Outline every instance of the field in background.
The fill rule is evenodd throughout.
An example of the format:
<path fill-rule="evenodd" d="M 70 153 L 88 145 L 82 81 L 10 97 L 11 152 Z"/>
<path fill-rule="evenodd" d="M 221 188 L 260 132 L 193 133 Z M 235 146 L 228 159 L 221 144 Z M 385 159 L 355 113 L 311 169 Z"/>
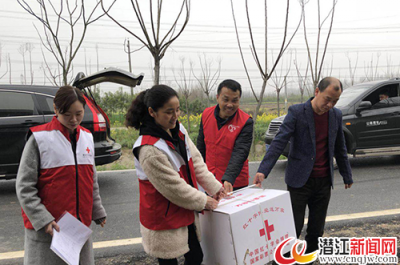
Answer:
<path fill-rule="evenodd" d="M 97 166 L 97 171 L 112 170 L 117 170 L 130 169 L 134 168 L 134 159 L 131 150 L 134 143 L 139 135 L 139 131 L 129 128 L 128 130 L 123 124 L 124 114 L 119 114 L 110 116 L 111 130 L 111 135 L 123 148 L 123 154 L 121 158 L 113 163 L 101 166 Z M 254 128 L 255 132 L 255 139 L 256 151 L 254 155 L 250 155 L 249 160 L 253 161 L 257 161 L 261 160 L 265 153 L 264 135 L 268 128 L 270 121 L 278 116 L 275 114 L 266 114 L 269 112 L 257 116 L 257 123 Z M 190 126 L 190 130 L 188 124 L 188 115 L 180 116 L 179 120 L 186 128 L 192 141 L 196 144 L 197 140 L 198 132 L 201 119 L 201 114 L 189 116 Z M 246 105 L 244 105 L 242 109 L 250 114 Z"/>

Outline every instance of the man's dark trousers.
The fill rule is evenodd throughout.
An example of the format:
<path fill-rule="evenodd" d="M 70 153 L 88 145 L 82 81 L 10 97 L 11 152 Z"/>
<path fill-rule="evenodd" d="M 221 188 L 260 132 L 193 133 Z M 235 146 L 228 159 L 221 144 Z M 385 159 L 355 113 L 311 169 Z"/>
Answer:
<path fill-rule="evenodd" d="M 319 178 L 310 177 L 304 186 L 300 188 L 295 188 L 288 186 L 286 187 L 290 193 L 297 238 L 300 236 L 304 223 L 306 207 L 308 204 L 309 212 L 307 229 L 307 233 L 305 237 L 307 244 L 306 254 L 312 252 L 318 249 L 318 237 L 323 237 L 326 216 L 331 194 L 331 182 L 330 177 L 325 177 Z"/>

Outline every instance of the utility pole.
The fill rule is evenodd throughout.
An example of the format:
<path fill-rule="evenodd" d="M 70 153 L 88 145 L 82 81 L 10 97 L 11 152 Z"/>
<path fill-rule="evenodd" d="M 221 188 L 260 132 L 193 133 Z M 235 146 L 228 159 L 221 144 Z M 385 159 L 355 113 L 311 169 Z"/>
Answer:
<path fill-rule="evenodd" d="M 96 49 L 97 65 L 97 72 L 99 72 L 99 57 L 98 44 L 96 44 Z M 95 86 L 96 94 L 97 92 L 100 98 L 100 84 L 98 84 Z"/>
<path fill-rule="evenodd" d="M 132 73 L 131 58 L 130 43 L 129 38 L 127 41 L 127 50 L 128 56 L 129 68 L 129 72 Z M 131 96 L 133 96 L 133 87 L 131 87 Z"/>

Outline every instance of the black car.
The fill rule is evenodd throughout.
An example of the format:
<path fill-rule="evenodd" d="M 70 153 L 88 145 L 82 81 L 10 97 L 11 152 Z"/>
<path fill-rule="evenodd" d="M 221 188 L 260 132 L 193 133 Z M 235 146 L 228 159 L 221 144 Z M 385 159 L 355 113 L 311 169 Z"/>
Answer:
<path fill-rule="evenodd" d="M 400 78 L 393 79 L 361 83 L 345 89 L 335 107 L 341 110 L 343 115 L 343 129 L 348 153 L 355 157 L 385 155 L 400 155 Z M 284 116 L 272 120 L 265 135 L 265 143 L 270 144 L 277 133 L 284 119 Z M 385 92 L 388 94 L 389 98 L 380 101 L 379 96 Z M 283 153 L 283 155 L 288 156 L 290 142 Z"/>
<path fill-rule="evenodd" d="M 0 85 L 0 179 L 10 179 L 16 177 L 20 159 L 26 141 L 25 137 L 30 127 L 50 122 L 54 115 L 53 104 L 53 100 L 59 87 L 43 86 L 17 85 Z M 140 84 L 143 78 L 143 74 L 136 76 L 128 72 L 121 70 L 112 68 L 108 68 L 95 74 L 85 77 L 83 73 L 79 73 L 74 81 L 73 85 L 83 91 L 86 99 L 85 114 L 81 125 L 91 131 L 93 135 L 95 148 L 95 161 L 96 165 L 100 165 L 110 163 L 118 159 L 121 155 L 121 145 L 115 142 L 110 135 L 110 123 L 108 117 L 96 102 L 90 90 L 89 86 L 95 85 L 102 82 L 111 82 L 133 87 Z"/>

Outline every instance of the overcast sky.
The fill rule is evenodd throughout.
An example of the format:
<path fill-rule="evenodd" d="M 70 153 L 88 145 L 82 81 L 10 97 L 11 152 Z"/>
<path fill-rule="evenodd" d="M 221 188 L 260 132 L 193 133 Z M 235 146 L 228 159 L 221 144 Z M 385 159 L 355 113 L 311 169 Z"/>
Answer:
<path fill-rule="evenodd" d="M 344 80 L 349 78 L 349 57 L 353 66 L 357 61 L 356 80 L 364 79 L 372 61 L 379 64 L 378 73 L 382 76 L 393 71 L 397 72 L 400 67 L 399 45 L 400 17 L 400 1 L 396 0 L 339 0 L 335 12 L 333 31 L 329 43 L 325 64 L 325 75 L 331 74 Z M 194 67 L 194 72 L 200 75 L 199 55 L 205 54 L 212 61 L 222 60 L 220 80 L 231 78 L 238 80 L 242 85 L 245 91 L 249 91 L 249 86 L 240 57 L 233 25 L 232 13 L 230 0 L 192 0 L 190 21 L 184 32 L 170 48 L 162 62 L 161 81 L 177 88 L 175 78 L 179 79 L 176 73 L 180 68 L 180 58 L 184 57 L 187 63 L 192 60 Z M 21 84 L 23 72 L 22 56 L 17 52 L 22 43 L 34 43 L 32 55 L 35 85 L 50 84 L 43 76 L 40 40 L 33 25 L 34 24 L 41 30 L 40 23 L 19 6 L 16 0 L 1 0 L 0 17 L 0 42 L 2 46 L 2 59 L 0 69 L 0 77 L 7 70 L 6 57 L 9 53 L 11 59 L 11 83 Z M 130 39 L 132 50 L 142 47 L 140 43 L 108 18 L 104 18 L 89 26 L 87 35 L 74 63 L 74 73 L 81 72 L 94 73 L 97 69 L 96 44 L 98 48 L 99 60 L 99 68 L 114 67 L 128 70 L 128 58 L 123 46 L 126 38 Z M 270 58 L 272 52 L 277 53 L 283 34 L 283 26 L 285 15 L 285 0 L 268 1 L 269 33 L 268 37 Z M 291 70 L 289 87 L 296 88 L 294 61 L 296 57 L 304 73 L 306 66 L 306 52 L 303 31 L 301 27 L 276 72 L 281 76 L 289 66 Z M 233 0 L 246 61 L 256 89 L 261 86 L 261 79 L 249 49 L 249 35 L 246 26 L 244 0 Z M 264 8 L 263 1 L 251 0 L 250 10 L 254 36 L 259 54 L 263 59 L 264 19 Z M 134 74 L 145 73 L 145 78 L 140 90 L 152 86 L 152 58 L 148 50 L 144 49 L 132 54 Z M 141 33 L 128 0 L 119 0 L 110 13 L 134 32 Z M 316 43 L 317 21 L 316 0 L 311 0 L 306 9 L 306 19 L 310 45 L 314 48 Z M 177 0 L 165 1 L 165 11 L 162 18 L 164 30 L 171 25 L 176 9 Z M 300 19 L 300 9 L 298 1 L 292 0 L 289 19 L 289 36 L 293 31 Z M 325 17 L 331 5 L 331 1 L 322 0 L 321 17 Z M 2 84 L 10 83 L 9 73 L 0 80 Z M 117 86 L 103 85 L 103 91 L 115 90 Z M 45 53 L 53 68 L 57 67 L 50 54 Z M 28 58 L 27 53 L 27 82 L 30 80 Z M 145 18 L 147 14 L 147 7 L 143 7 Z M 28 1 L 35 5 L 37 1 Z M 268 92 L 274 91 L 270 86 Z"/>

